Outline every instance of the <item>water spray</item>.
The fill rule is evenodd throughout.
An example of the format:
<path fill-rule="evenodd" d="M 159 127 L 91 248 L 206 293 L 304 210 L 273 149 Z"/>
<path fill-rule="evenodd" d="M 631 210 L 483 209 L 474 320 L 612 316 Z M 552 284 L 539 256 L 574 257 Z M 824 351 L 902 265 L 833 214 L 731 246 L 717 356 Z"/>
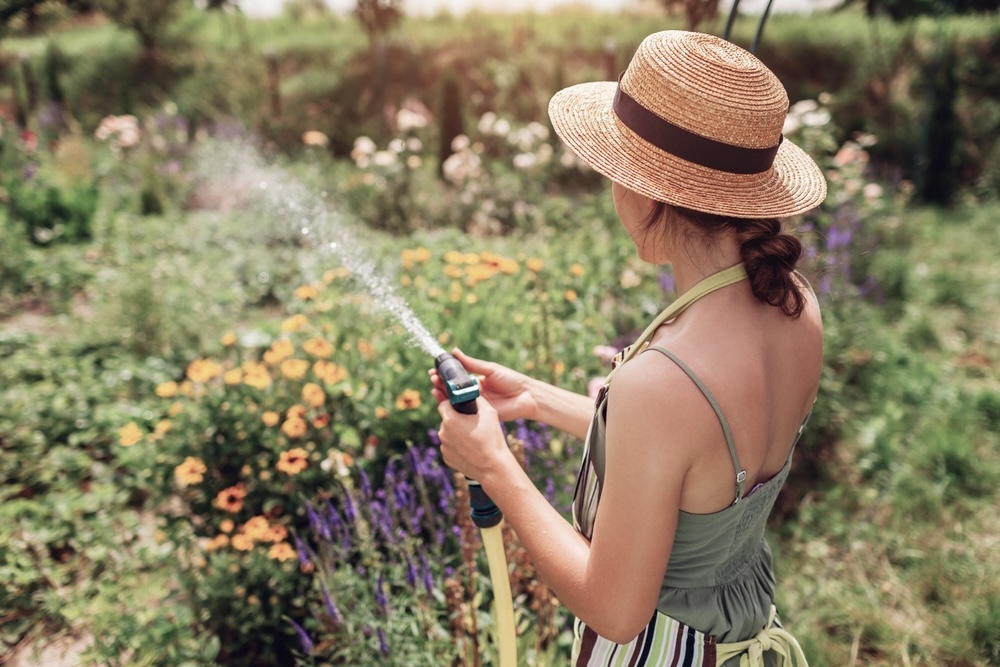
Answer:
<path fill-rule="evenodd" d="M 514 667 L 517 663 L 517 652 L 511 589 L 501 527 L 502 513 L 478 482 L 467 477 L 470 501 L 471 518 L 480 531 L 488 562 L 494 597 L 500 660 L 500 667 Z M 458 413 L 469 415 L 478 413 L 476 401 L 480 394 L 478 382 L 453 355 L 443 351 L 435 357 L 435 366 L 444 384 L 449 401 Z"/>
<path fill-rule="evenodd" d="M 272 225 L 264 231 L 278 239 L 287 239 L 290 234 L 305 246 L 336 255 L 353 274 L 364 283 L 376 306 L 394 317 L 407 331 L 411 341 L 435 358 L 435 365 L 445 385 L 449 401 L 460 414 L 476 414 L 479 383 L 454 356 L 445 352 L 408 305 L 362 251 L 363 246 L 349 229 L 345 219 L 329 208 L 325 191 L 318 198 L 280 169 L 268 164 L 254 147 L 245 144 L 219 147 L 203 155 L 200 164 L 201 176 L 210 182 L 225 173 L 228 187 L 237 202 L 242 195 L 254 202 L 262 209 L 262 221 Z M 500 661 L 500 667 L 516 667 L 517 655 L 512 596 L 500 523 L 503 515 L 476 480 L 468 480 L 472 520 L 480 529 L 493 587 Z"/>

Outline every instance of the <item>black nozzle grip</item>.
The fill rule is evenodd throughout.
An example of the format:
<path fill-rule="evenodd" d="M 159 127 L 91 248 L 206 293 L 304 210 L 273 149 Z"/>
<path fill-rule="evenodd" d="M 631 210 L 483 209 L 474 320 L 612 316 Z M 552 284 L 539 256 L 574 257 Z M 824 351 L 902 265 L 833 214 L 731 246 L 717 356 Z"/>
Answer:
<path fill-rule="evenodd" d="M 494 502 L 489 497 L 482 488 L 478 481 L 467 479 L 470 498 L 471 517 L 476 526 L 480 528 L 488 528 L 497 525 L 503 517 L 502 513 Z"/>

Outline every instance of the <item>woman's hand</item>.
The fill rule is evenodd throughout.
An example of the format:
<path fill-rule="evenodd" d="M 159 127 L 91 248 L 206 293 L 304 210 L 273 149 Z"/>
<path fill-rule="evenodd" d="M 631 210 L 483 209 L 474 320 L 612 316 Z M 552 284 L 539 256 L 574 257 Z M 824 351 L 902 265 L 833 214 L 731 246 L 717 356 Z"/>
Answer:
<path fill-rule="evenodd" d="M 441 444 L 441 453 L 446 464 L 470 478 L 482 481 L 505 465 L 511 463 L 517 464 L 507 445 L 501 429 L 497 412 L 491 403 L 481 396 L 477 400 L 477 413 L 470 415 L 457 412 L 447 399 L 439 401 L 438 411 L 442 419 L 438 434 Z"/>
<path fill-rule="evenodd" d="M 480 395 L 492 404 L 500 421 L 512 421 L 520 419 L 534 419 L 538 409 L 538 404 L 530 389 L 531 379 L 527 376 L 502 365 L 474 358 L 467 355 L 456 348 L 451 353 L 462 364 L 469 373 L 480 376 Z M 438 402 L 447 402 L 447 394 L 443 383 L 435 369 L 430 369 L 429 374 L 434 387 L 432 393 Z"/>

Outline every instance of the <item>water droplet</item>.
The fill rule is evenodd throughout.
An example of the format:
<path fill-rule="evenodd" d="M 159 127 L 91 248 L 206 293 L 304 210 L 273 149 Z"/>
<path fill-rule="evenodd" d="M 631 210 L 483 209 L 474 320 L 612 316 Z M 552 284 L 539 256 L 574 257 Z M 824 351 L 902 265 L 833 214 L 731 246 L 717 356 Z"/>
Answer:
<path fill-rule="evenodd" d="M 267 283 L 270 279 L 270 274 L 266 271 L 260 271 L 257 276 L 258 281 L 262 283 Z"/>

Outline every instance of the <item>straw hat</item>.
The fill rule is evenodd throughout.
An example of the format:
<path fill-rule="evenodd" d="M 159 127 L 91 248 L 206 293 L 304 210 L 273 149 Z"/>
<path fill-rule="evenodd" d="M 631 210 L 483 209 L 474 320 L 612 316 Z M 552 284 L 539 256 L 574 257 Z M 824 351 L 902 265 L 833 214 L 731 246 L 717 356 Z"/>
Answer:
<path fill-rule="evenodd" d="M 619 81 L 578 84 L 558 92 L 549 103 L 549 112 L 555 131 L 566 144 L 597 172 L 628 188 L 656 200 L 709 213 L 746 218 L 784 217 L 805 211 L 818 205 L 826 197 L 826 182 L 818 165 L 801 149 L 782 137 L 782 129 L 789 104 L 787 94 L 779 80 L 760 60 L 738 46 L 711 35 L 681 31 L 663 31 L 644 39 Z"/>

